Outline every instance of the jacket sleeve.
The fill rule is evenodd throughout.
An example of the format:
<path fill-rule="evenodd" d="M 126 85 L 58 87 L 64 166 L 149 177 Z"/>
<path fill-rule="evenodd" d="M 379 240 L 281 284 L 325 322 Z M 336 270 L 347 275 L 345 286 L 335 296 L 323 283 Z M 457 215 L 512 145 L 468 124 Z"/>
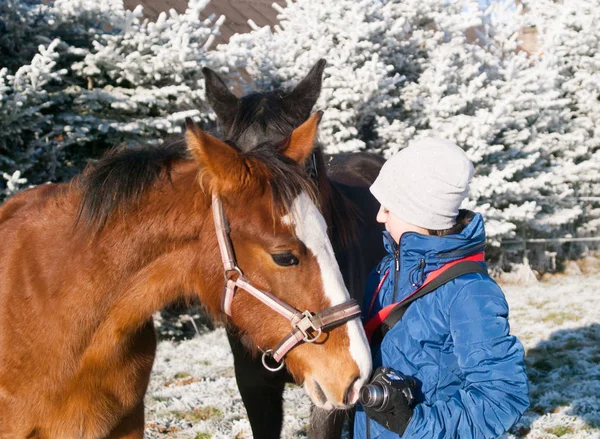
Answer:
<path fill-rule="evenodd" d="M 448 322 L 454 345 L 454 352 L 466 383 L 463 389 L 456 392 L 449 400 L 436 402 L 430 405 L 418 404 L 403 437 L 414 438 L 496 438 L 515 424 L 529 405 L 528 386 L 524 362 L 524 350 L 518 339 L 509 333 L 508 308 L 504 295 L 496 283 L 480 275 L 473 275 L 474 280 L 469 280 L 453 298 L 448 313 Z"/>

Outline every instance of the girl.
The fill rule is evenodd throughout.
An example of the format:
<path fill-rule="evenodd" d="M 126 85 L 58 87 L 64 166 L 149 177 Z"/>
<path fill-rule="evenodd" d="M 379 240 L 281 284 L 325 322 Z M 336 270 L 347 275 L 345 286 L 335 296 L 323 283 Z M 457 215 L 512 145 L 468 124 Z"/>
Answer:
<path fill-rule="evenodd" d="M 389 405 L 383 410 L 358 405 L 354 429 L 355 439 L 418 438 L 497 438 L 515 424 L 529 405 L 527 378 L 525 372 L 523 347 L 517 338 L 509 333 L 508 308 L 503 292 L 486 273 L 474 272 L 461 275 L 411 303 L 400 320 L 372 347 L 374 368 L 384 366 L 404 379 L 389 387 Z M 382 205 L 376 220 L 385 224 L 384 243 L 388 253 L 368 279 L 363 317 L 369 334 L 369 324 L 377 320 L 385 307 L 403 300 L 427 282 L 428 275 L 465 258 L 477 261 L 484 267 L 483 255 L 486 239 L 483 219 L 480 214 L 458 210 L 467 193 L 474 170 L 465 153 L 451 141 L 424 139 L 405 148 L 385 163 L 370 190 Z"/>

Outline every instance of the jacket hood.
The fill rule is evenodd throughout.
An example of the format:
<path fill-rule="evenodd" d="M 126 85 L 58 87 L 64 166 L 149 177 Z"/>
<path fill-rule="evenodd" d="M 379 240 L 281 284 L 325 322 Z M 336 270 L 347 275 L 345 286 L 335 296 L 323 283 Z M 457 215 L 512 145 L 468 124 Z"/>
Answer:
<path fill-rule="evenodd" d="M 399 246 L 395 243 L 388 231 L 383 232 L 383 239 L 385 248 L 388 253 L 380 265 L 379 271 L 393 261 L 400 267 L 398 291 L 412 291 L 423 283 L 427 275 L 445 264 L 483 251 L 486 244 L 486 237 L 483 218 L 480 213 L 475 213 L 469 224 L 466 225 L 460 233 L 442 236 L 423 235 L 415 232 L 406 232 L 401 236 Z M 405 294 L 401 294 L 398 299 L 402 299 Z"/>

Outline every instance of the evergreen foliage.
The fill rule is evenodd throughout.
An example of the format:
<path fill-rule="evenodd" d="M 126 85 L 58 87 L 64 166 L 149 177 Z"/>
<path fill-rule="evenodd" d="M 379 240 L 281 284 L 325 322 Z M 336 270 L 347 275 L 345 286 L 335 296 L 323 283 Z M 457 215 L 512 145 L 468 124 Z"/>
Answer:
<path fill-rule="evenodd" d="M 453 140 L 465 149 L 477 167 L 467 207 L 483 212 L 488 222 L 488 233 L 494 242 L 511 237 L 555 237 L 596 235 L 600 227 L 600 53 L 600 0 L 488 0 L 401 0 L 299 0 L 279 9 L 280 25 L 232 37 L 229 43 L 210 50 L 222 20 L 197 18 L 208 0 L 192 0 L 185 14 L 162 14 L 154 23 L 141 19 L 141 10 L 125 11 L 121 0 L 102 2 L 87 0 L 0 0 L 0 173 L 0 195 L 9 195 L 25 185 L 66 179 L 107 148 L 122 143 L 161 141 L 166 135 L 178 132 L 186 115 L 210 126 L 212 116 L 204 100 L 204 85 L 200 71 L 204 65 L 239 80 L 238 70 L 247 71 L 247 91 L 294 86 L 320 57 L 327 60 L 322 94 L 317 106 L 325 110 L 320 137 L 328 152 L 372 151 L 388 157 L 417 137 L 434 136 Z M 520 29 L 535 28 L 539 38 L 539 47 L 530 54 L 519 48 Z"/>
<path fill-rule="evenodd" d="M 320 135 L 329 152 L 369 150 L 389 156 L 417 137 L 434 136 L 452 140 L 465 149 L 477 168 L 467 206 L 483 212 L 488 222 L 488 234 L 496 242 L 504 237 L 549 237 L 571 235 L 587 236 L 598 232 L 600 213 L 598 201 L 580 198 L 600 196 L 599 129 L 599 38 L 600 0 L 532 1 L 518 5 L 512 0 L 490 1 L 484 9 L 478 1 L 406 0 L 398 3 L 382 0 L 298 0 L 280 11 L 280 25 L 275 29 L 261 28 L 250 34 L 234 36 L 228 45 L 219 47 L 222 61 L 245 67 L 262 86 L 275 87 L 294 84 L 317 58 L 328 59 L 322 95 L 318 105 L 325 110 Z M 519 48 L 519 30 L 535 25 L 541 42 L 537 52 L 529 54 Z"/>
<path fill-rule="evenodd" d="M 0 169 L 5 175 L 5 185 L 0 184 L 0 194 L 11 195 L 26 177 L 29 184 L 66 180 L 81 169 L 86 162 L 116 144 L 161 142 L 168 134 L 180 132 L 185 117 L 194 117 L 198 122 L 210 123 L 210 116 L 203 98 L 204 86 L 201 69 L 207 62 L 207 53 L 222 22 L 212 17 L 201 22 L 199 15 L 208 0 L 191 0 L 185 13 L 162 13 L 155 22 L 143 21 L 141 7 L 133 11 L 126 11 L 121 0 L 102 1 L 88 0 L 57 0 L 48 3 L 41 0 L 0 0 L 0 161 Z M 21 178 L 8 178 L 16 171 L 21 171 Z"/>

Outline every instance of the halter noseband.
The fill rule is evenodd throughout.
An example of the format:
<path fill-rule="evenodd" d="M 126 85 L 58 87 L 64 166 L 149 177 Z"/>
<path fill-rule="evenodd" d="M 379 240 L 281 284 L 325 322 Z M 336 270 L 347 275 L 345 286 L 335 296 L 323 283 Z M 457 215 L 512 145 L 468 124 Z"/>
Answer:
<path fill-rule="evenodd" d="M 360 315 L 360 309 L 357 301 L 353 299 L 347 302 L 313 313 L 307 310 L 302 312 L 282 301 L 270 293 L 259 289 L 253 286 L 237 265 L 233 251 L 232 243 L 229 237 L 229 229 L 222 202 L 217 195 L 213 193 L 212 200 L 212 206 L 214 222 L 222 260 L 224 268 L 225 286 L 222 301 L 222 310 L 231 318 L 231 305 L 237 287 L 241 288 L 281 315 L 289 321 L 293 329 L 274 349 L 263 352 L 262 361 L 265 368 L 271 371 L 277 371 L 282 369 L 284 365 L 283 357 L 294 347 L 301 342 L 311 343 L 317 340 L 324 330 L 343 324 Z M 266 363 L 269 356 L 279 365 L 276 367 L 271 367 Z"/>

